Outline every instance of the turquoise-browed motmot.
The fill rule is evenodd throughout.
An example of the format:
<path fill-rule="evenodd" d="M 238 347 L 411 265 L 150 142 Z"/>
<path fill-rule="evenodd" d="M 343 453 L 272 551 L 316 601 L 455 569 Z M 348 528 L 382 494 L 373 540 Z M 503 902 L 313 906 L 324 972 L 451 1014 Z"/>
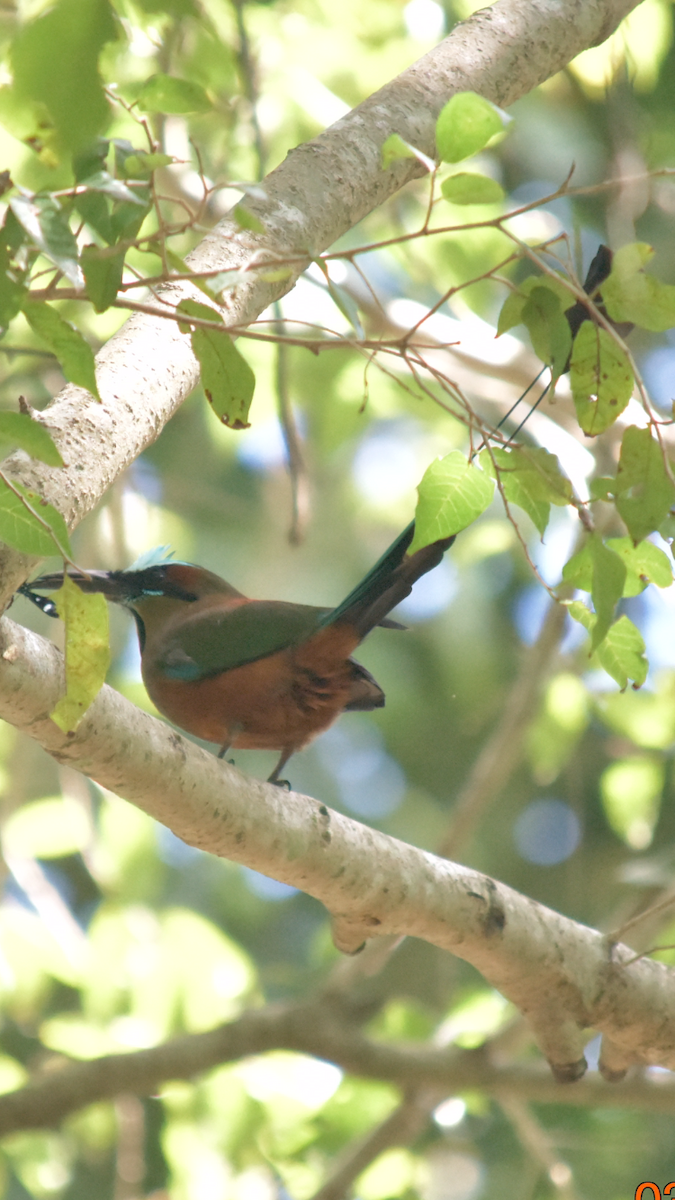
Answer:
<path fill-rule="evenodd" d="M 136 619 L 144 684 L 158 710 L 183 729 L 203 739 L 221 744 L 221 757 L 230 747 L 279 750 L 280 758 L 270 779 L 275 782 L 288 758 L 326 728 L 345 710 L 370 710 L 384 706 L 384 693 L 368 671 L 350 657 L 361 640 L 378 624 L 398 627 L 385 615 L 409 594 L 415 581 L 438 564 L 455 535 L 446 537 L 408 555 L 415 528 L 411 523 L 346 599 L 334 610 L 284 602 L 250 600 L 210 571 L 188 563 L 146 559 L 123 571 L 70 573 L 84 591 L 102 593 L 110 600 L 130 608 Z M 591 264 L 583 286 L 606 317 L 598 290 L 611 271 L 612 252 L 601 244 Z M 54 604 L 33 594 L 32 589 L 57 589 L 61 584 L 61 574 L 43 576 L 18 590 L 55 616 Z M 579 301 L 565 312 L 573 337 L 589 314 L 585 304 Z M 633 327 L 609 322 L 623 335 Z"/>
<path fill-rule="evenodd" d="M 371 674 L 350 656 L 364 637 L 377 625 L 402 628 L 386 618 L 390 610 L 409 594 L 415 581 L 438 564 L 455 536 L 446 537 L 408 555 L 415 527 L 411 523 L 339 607 L 329 609 L 287 602 L 250 600 L 218 576 L 192 563 L 144 560 L 126 570 L 69 574 L 83 591 L 100 593 L 132 610 L 137 626 L 144 684 L 158 710 L 183 729 L 207 741 L 219 743 L 221 757 L 230 747 L 278 750 L 281 754 L 270 780 L 275 783 L 287 759 L 346 711 L 367 711 L 384 706 L 385 695 Z M 55 616 L 51 602 L 32 595 L 32 589 L 54 590 L 62 584 L 61 573 L 42 576 L 19 590 Z"/>

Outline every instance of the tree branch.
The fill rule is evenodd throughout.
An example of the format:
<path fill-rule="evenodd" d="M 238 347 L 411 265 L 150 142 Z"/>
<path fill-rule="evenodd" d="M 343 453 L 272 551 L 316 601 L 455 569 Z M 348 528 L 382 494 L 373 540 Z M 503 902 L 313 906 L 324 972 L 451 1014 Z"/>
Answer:
<path fill-rule="evenodd" d="M 595 1026 L 609 1037 L 608 1076 L 619 1079 L 632 1061 L 675 1067 L 675 995 L 672 970 L 648 959 L 626 963 L 634 952 L 476 872 L 426 853 L 335 812 L 315 800 L 249 779 L 105 687 L 74 734 L 65 736 L 49 718 L 61 690 L 63 659 L 54 646 L 5 618 L 0 623 L 0 716 L 28 733 L 59 761 L 68 763 L 142 808 L 188 843 L 250 867 L 306 891 L 324 904 L 334 916 L 335 939 L 340 948 L 353 952 L 374 933 L 418 936 L 467 960 L 519 1008 L 528 1019 L 558 1079 L 573 1079 L 583 1071 L 583 1030 Z"/>
<path fill-rule="evenodd" d="M 371 1040 L 317 997 L 308 1003 L 274 1004 L 248 1011 L 237 1019 L 208 1031 L 175 1038 L 158 1047 L 110 1055 L 91 1061 L 61 1060 L 58 1070 L 52 1065 L 25 1087 L 0 1096 L 0 1135 L 22 1130 L 57 1126 L 70 1114 L 90 1104 L 111 1099 L 122 1094 L 148 1095 L 156 1092 L 164 1081 L 192 1078 L 209 1069 L 253 1055 L 281 1049 L 309 1054 L 333 1063 L 358 1077 L 389 1081 L 411 1096 L 417 1092 L 436 1093 L 436 1104 L 442 1096 L 478 1088 L 499 1099 L 506 1095 L 530 1102 L 637 1109 L 667 1113 L 675 1113 L 675 1081 L 637 1074 L 620 1088 L 611 1087 L 595 1072 L 571 1087 L 557 1081 L 537 1063 L 524 1066 L 498 1065 L 490 1061 L 489 1048 L 468 1050 L 413 1043 L 401 1044 Z"/>
<path fill-rule="evenodd" d="M 243 269 L 240 283 L 226 295 L 223 312 L 227 324 L 246 325 L 292 287 L 304 264 L 300 263 L 286 281 L 271 283 L 246 266 L 283 253 L 301 253 L 306 263 L 424 170 L 416 159 L 403 159 L 382 170 L 381 145 L 392 131 L 433 157 L 435 120 L 443 104 L 456 90 L 473 89 L 501 106 L 509 105 L 566 65 L 579 52 L 606 39 L 638 0 L 502 0 L 474 14 L 430 52 L 314 140 L 297 148 L 263 181 L 267 200 L 247 198 L 247 205 L 264 222 L 266 234 L 255 236 L 226 217 L 187 259 L 196 271 Z M 60 510 L 70 527 L 78 523 L 97 503 L 116 477 L 152 442 L 198 381 L 198 367 L 189 339 L 173 322 L 136 314 L 110 341 L 97 356 L 97 378 L 102 404 L 81 388 L 68 385 L 41 417 L 60 448 L 67 467 L 53 470 L 14 454 L 6 465 L 13 478 L 36 491 Z M 0 553 L 1 603 L 6 603 L 34 562 L 27 556 L 5 549 Z M 170 284 L 157 295 L 173 308 L 183 299 L 202 295 L 188 282 Z"/>

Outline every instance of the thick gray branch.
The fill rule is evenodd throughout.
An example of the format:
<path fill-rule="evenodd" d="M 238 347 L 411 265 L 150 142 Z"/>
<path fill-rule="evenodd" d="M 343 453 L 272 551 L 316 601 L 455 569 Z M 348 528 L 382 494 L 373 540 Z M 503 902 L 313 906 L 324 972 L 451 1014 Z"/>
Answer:
<path fill-rule="evenodd" d="M 226 218 L 207 236 L 189 259 L 194 270 L 240 268 L 262 251 L 300 257 L 289 280 L 274 285 L 249 272 L 227 297 L 226 320 L 241 327 L 253 321 L 272 301 L 291 288 L 309 253 L 320 253 L 421 171 L 416 159 L 402 160 L 383 172 L 380 159 L 382 142 L 394 131 L 433 157 L 435 119 L 442 106 L 455 91 L 471 89 L 506 107 L 559 70 L 583 49 L 604 41 L 638 0 L 502 0 L 459 26 L 441 44 L 318 137 L 296 149 L 265 179 L 266 201 L 246 201 L 265 221 L 267 236 L 254 237 Z M 16 455 L 7 465 L 11 474 L 55 504 L 73 527 L 94 507 L 117 476 L 152 442 L 198 381 L 198 367 L 188 339 L 172 321 L 137 314 L 102 350 L 96 362 L 101 405 L 86 392 L 69 384 L 43 417 L 63 452 L 67 468 L 54 471 Z M 28 558 L 6 550 L 0 553 L 1 606 L 31 567 Z M 201 295 L 185 283 L 167 286 L 162 296 L 169 312 L 184 296 Z"/>
<path fill-rule="evenodd" d="M 559 1078 L 572 1078 L 583 1069 L 583 1030 L 592 1026 L 604 1032 L 611 1048 L 607 1056 L 607 1074 L 617 1078 L 631 1061 L 675 1067 L 675 993 L 672 970 L 647 959 L 625 965 L 632 953 L 624 946 L 612 948 L 601 934 L 556 913 L 479 873 L 436 857 L 362 825 L 309 798 L 249 779 L 137 708 L 105 687 L 73 736 L 65 736 L 48 717 L 62 688 L 62 658 L 54 646 L 5 618 L 0 623 L 0 716 L 28 733 L 60 761 L 70 764 L 146 811 L 188 843 L 246 865 L 306 891 L 324 903 L 334 917 L 337 944 L 353 952 L 365 938 L 378 934 L 415 935 L 468 960 L 525 1014 Z"/>

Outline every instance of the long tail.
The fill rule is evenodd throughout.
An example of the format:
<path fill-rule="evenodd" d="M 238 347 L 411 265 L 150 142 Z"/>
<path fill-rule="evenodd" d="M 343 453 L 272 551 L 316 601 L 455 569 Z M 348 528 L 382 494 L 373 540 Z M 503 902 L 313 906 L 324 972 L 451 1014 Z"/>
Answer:
<path fill-rule="evenodd" d="M 456 535 L 441 539 L 424 547 L 410 556 L 406 553 L 414 534 L 414 522 L 411 522 L 364 578 L 337 608 L 327 614 L 322 624 L 346 623 L 353 627 L 361 638 L 382 621 L 388 612 L 409 595 L 415 582 L 422 576 L 439 564 L 445 552 L 454 542 Z"/>

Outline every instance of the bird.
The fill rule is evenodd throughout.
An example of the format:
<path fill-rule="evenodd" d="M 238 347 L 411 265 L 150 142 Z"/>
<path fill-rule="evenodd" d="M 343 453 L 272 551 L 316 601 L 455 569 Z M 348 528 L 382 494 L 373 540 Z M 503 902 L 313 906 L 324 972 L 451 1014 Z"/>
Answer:
<path fill-rule="evenodd" d="M 84 592 L 96 592 L 129 609 L 135 618 L 141 654 L 141 671 L 146 690 L 159 711 L 177 726 L 204 741 L 220 744 L 219 758 L 232 748 L 276 750 L 280 755 L 268 782 L 281 784 L 280 774 L 290 757 L 326 729 L 344 711 L 368 711 L 385 706 L 384 692 L 369 672 L 350 655 L 374 627 L 405 628 L 386 615 L 410 593 L 416 580 L 437 566 L 457 535 L 446 536 L 409 554 L 415 528 L 413 520 L 356 587 L 333 609 L 283 601 L 250 599 L 213 572 L 197 565 L 168 558 L 165 547 L 145 555 L 126 570 L 67 571 L 70 577 Z M 18 589 L 50 616 L 58 616 L 54 602 L 35 591 L 59 589 L 64 574 L 45 574 Z"/>

